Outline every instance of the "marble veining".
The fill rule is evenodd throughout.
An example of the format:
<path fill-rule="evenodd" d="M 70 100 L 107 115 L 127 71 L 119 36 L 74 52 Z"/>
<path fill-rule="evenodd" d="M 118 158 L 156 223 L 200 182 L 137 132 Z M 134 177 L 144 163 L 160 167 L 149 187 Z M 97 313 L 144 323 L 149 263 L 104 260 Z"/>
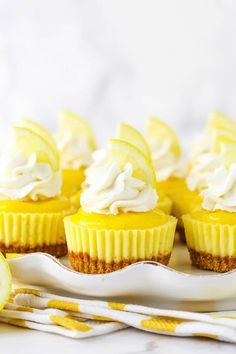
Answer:
<path fill-rule="evenodd" d="M 81 0 L 48 0 L 34 1 L 0 0 L 0 141 L 7 141 L 6 128 L 23 116 L 31 117 L 41 121 L 54 131 L 56 127 L 57 114 L 60 109 L 66 107 L 79 112 L 89 119 L 96 130 L 101 145 L 108 136 L 114 133 L 116 123 L 121 119 L 141 127 L 146 116 L 155 115 L 165 119 L 177 129 L 178 133 L 188 140 L 202 128 L 209 110 L 214 109 L 222 109 L 236 117 L 236 105 L 235 101 L 236 75 L 235 67 L 236 47 L 233 41 L 236 34 L 236 1 L 210 0 L 191 1 L 187 0 L 126 0 L 95 0 L 91 3 Z"/>

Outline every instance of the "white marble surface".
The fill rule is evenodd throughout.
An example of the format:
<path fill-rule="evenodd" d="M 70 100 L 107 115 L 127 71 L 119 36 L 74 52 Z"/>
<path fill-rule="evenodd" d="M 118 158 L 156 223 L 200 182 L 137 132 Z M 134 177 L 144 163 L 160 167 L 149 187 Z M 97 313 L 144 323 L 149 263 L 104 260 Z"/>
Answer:
<path fill-rule="evenodd" d="M 145 117 L 149 115 L 157 115 L 171 123 L 181 135 L 188 139 L 203 127 L 208 111 L 215 108 L 224 110 L 236 117 L 236 72 L 235 68 L 236 56 L 236 2 L 232 0 L 81 0 L 0 0 L 0 143 L 8 141 L 8 127 L 22 116 L 32 117 L 44 123 L 50 128 L 55 130 L 58 111 L 63 107 L 78 111 L 90 120 L 97 133 L 100 144 L 114 131 L 117 120 L 125 120 L 141 128 Z M 103 337 L 76 341 L 52 335 L 1 325 L 0 330 L 1 353 L 15 354 L 42 353 L 70 353 L 123 354 L 146 353 L 170 354 L 201 353 L 235 353 L 235 346 L 202 339 L 178 339 L 140 332 L 130 329 Z"/>
<path fill-rule="evenodd" d="M 71 353 L 94 354 L 185 354 L 222 354 L 235 354 L 236 346 L 231 344 L 213 341 L 208 339 L 188 338 L 178 338 L 167 336 L 156 335 L 151 333 L 146 333 L 133 329 L 126 329 L 109 335 L 87 339 L 77 340 L 65 338 L 55 335 L 28 330 L 0 324 L 0 333 L 1 353 L 16 354 L 39 354 L 43 353 L 60 354 Z"/>
<path fill-rule="evenodd" d="M 78 111 L 90 120 L 97 132 L 99 142 L 103 143 L 106 137 L 111 135 L 118 120 L 125 120 L 142 128 L 144 118 L 149 115 L 157 115 L 173 124 L 180 134 L 184 132 L 188 138 L 202 127 L 209 110 L 216 108 L 224 110 L 236 117 L 236 72 L 235 68 L 236 56 L 236 2 L 232 0 L 97 0 L 91 1 L 81 0 L 0 0 L 0 140 L 7 140 L 6 128 L 22 116 L 28 116 L 41 121 L 55 130 L 57 114 L 61 107 L 67 107 Z"/>

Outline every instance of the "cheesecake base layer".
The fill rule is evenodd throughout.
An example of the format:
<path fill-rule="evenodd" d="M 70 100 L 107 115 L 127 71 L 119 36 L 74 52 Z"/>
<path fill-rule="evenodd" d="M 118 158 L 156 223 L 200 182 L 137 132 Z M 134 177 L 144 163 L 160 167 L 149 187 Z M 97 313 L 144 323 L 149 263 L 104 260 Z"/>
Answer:
<path fill-rule="evenodd" d="M 72 266 L 76 271 L 89 274 L 102 274 L 112 272 L 118 270 L 127 266 L 134 263 L 141 261 L 153 261 L 161 263 L 167 265 L 169 261 L 171 254 L 156 256 L 149 259 L 125 259 L 119 262 L 114 262 L 108 263 L 102 260 L 95 259 L 91 259 L 90 254 L 81 253 L 69 252 L 69 259 Z"/>
<path fill-rule="evenodd" d="M 236 257 L 230 256 L 215 256 L 209 253 L 203 252 L 199 252 L 195 250 L 191 249 L 189 249 L 190 256 L 192 263 L 192 264 L 201 269 L 214 271 L 217 272 L 221 272 L 221 273 L 230 271 L 236 268 Z"/>
<path fill-rule="evenodd" d="M 23 254 L 28 253 L 41 252 L 48 253 L 56 257 L 61 257 L 67 254 L 67 247 L 66 243 L 48 245 L 46 244 L 31 246 L 31 245 L 15 243 L 12 244 L 7 246 L 3 243 L 0 243 L 0 251 L 3 253 L 16 253 Z"/>

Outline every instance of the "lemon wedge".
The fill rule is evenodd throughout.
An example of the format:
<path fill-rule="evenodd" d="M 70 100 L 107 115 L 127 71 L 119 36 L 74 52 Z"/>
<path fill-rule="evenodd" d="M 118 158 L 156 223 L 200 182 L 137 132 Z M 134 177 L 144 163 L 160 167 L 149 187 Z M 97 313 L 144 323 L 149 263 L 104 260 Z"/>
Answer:
<path fill-rule="evenodd" d="M 228 145 L 236 145 L 236 134 L 233 134 L 235 133 L 229 131 L 216 129 L 217 130 L 212 131 L 211 138 L 211 149 L 213 153 L 217 153 L 217 154 L 221 152 L 221 146 L 223 145 L 227 146 Z"/>
<path fill-rule="evenodd" d="M 221 154 L 223 164 L 228 168 L 232 163 L 236 163 L 236 135 L 232 132 L 224 130 L 219 130 L 217 129 L 212 132 L 211 142 L 212 146 L 212 152 L 217 154 Z"/>
<path fill-rule="evenodd" d="M 90 126 L 87 121 L 83 118 L 81 116 L 69 111 L 62 111 L 60 112 L 59 121 L 59 136 L 62 136 L 68 131 L 79 136 L 85 136 L 87 139 L 89 144 L 93 150 L 96 149 L 96 144 L 94 135 L 92 130 Z"/>
<path fill-rule="evenodd" d="M 125 141 L 117 139 L 111 139 L 108 143 L 108 155 L 113 162 L 115 160 L 121 168 L 127 163 L 131 163 L 133 167 L 133 177 L 141 180 L 149 184 L 154 188 L 156 187 L 156 177 L 151 161 L 139 150 L 136 147 Z"/>
<path fill-rule="evenodd" d="M 6 260 L 2 254 L 1 252 L 0 254 L 0 311 L 1 311 L 7 302 L 9 298 L 11 290 L 12 284 L 12 279 L 9 266 Z"/>
<path fill-rule="evenodd" d="M 222 144 L 221 147 L 222 160 L 224 165 L 227 167 L 225 168 L 229 168 L 231 164 L 236 163 L 236 143 L 230 143 L 228 144 Z"/>
<path fill-rule="evenodd" d="M 215 129 L 222 130 L 226 130 L 232 132 L 236 134 L 236 123 L 233 119 L 221 112 L 211 112 L 210 115 L 208 126 L 208 131 L 211 133 Z"/>
<path fill-rule="evenodd" d="M 145 139 L 141 133 L 131 125 L 125 123 L 121 123 L 120 125 L 119 123 L 118 130 L 116 136 L 117 139 L 126 141 L 127 142 L 139 149 L 146 157 L 146 158 L 151 159 L 151 153 L 148 145 Z"/>
<path fill-rule="evenodd" d="M 43 138 L 50 146 L 53 151 L 56 157 L 57 154 L 59 159 L 59 151 L 55 140 L 52 134 L 40 124 L 30 119 L 24 118 L 22 118 L 20 126 L 22 127 L 31 130 Z"/>
<path fill-rule="evenodd" d="M 160 145 L 164 144 L 166 141 L 170 141 L 171 145 L 170 147 L 170 151 L 177 156 L 180 156 L 181 152 L 181 148 L 179 142 L 179 141 L 173 129 L 167 124 L 161 120 L 157 118 L 152 118 L 152 117 L 147 120 L 146 129 L 147 140 L 154 141 L 156 140 Z"/>
<path fill-rule="evenodd" d="M 32 153 L 36 153 L 38 162 L 44 163 L 48 163 L 53 169 L 53 170 L 58 171 L 60 166 L 60 162 L 59 158 L 57 154 L 55 154 L 47 140 L 46 141 L 43 137 L 32 130 L 23 127 L 13 126 L 14 142 L 17 149 L 21 151 L 25 158 L 29 158 Z"/>

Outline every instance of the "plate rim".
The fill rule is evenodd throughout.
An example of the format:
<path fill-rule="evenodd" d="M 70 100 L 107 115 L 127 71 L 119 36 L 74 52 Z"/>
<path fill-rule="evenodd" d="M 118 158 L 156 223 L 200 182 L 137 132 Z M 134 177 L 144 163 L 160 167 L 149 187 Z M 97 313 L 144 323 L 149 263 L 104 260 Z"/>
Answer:
<path fill-rule="evenodd" d="M 218 273 L 212 272 L 212 274 L 189 274 L 182 271 L 177 270 L 168 266 L 169 265 L 164 265 L 158 262 L 146 260 L 133 263 L 122 268 L 108 273 L 96 274 L 91 274 L 79 272 L 69 267 L 64 264 L 57 258 L 47 253 L 43 252 L 35 252 L 13 257 L 7 258 L 7 262 L 10 264 L 12 262 L 24 260 L 24 259 L 36 256 L 45 257 L 49 259 L 54 262 L 58 266 L 66 271 L 70 271 L 71 273 L 76 274 L 80 276 L 101 277 L 102 278 L 107 277 L 107 278 L 115 274 L 122 273 L 126 272 L 129 269 L 134 268 L 138 265 L 146 264 L 152 266 L 159 267 L 165 271 L 178 274 L 179 276 L 199 278 L 208 278 L 206 277 L 215 278 L 220 278 L 231 275 L 236 272 L 236 269 L 226 272 L 222 273 Z"/>

